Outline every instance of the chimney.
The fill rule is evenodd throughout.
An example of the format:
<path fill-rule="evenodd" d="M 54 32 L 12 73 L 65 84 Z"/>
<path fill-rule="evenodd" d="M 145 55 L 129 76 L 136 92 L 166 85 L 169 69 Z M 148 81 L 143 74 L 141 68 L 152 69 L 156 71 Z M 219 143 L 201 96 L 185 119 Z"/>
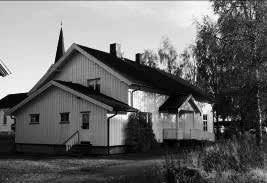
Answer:
<path fill-rule="evenodd" d="M 121 47 L 121 45 L 117 43 L 112 43 L 114 44 L 110 44 L 110 54 L 111 54 L 119 58 L 123 57 L 122 56 Z"/>
<path fill-rule="evenodd" d="M 137 64 L 140 64 L 141 63 L 142 57 L 143 54 L 139 53 L 138 52 L 135 56 L 135 60 Z"/>

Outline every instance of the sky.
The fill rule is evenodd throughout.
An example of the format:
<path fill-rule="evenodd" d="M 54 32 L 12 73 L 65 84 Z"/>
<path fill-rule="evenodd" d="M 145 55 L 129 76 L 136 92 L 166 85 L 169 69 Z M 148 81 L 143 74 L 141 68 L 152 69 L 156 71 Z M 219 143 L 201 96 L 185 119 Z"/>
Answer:
<path fill-rule="evenodd" d="M 45 2 L 41 1 L 33 2 L 13 2 L 0 2 L 0 58 L 11 71 L 11 75 L 0 79 L 0 98 L 12 93 L 28 92 L 44 74 L 54 61 L 61 22 L 62 20 L 65 45 L 66 50 L 73 43 L 77 43 L 86 46 L 104 51 L 109 52 L 109 44 L 116 42 L 120 44 L 125 57 L 134 59 L 136 53 L 141 52 L 145 49 L 150 49 L 157 50 L 163 37 L 168 37 L 176 49 L 179 54 L 188 46 L 193 43 L 196 35 L 196 21 L 201 21 L 202 17 L 206 15 L 213 16 L 210 1 L 169 1 L 165 2 L 161 1 L 106 1 L 94 2 L 90 1 L 66 2 L 61 1 L 57 2 Z"/>

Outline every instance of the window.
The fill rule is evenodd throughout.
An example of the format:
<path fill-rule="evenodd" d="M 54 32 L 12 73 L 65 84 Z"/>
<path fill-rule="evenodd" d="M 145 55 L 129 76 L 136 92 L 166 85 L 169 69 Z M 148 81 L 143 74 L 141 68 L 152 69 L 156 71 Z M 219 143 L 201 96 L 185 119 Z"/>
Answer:
<path fill-rule="evenodd" d="M 3 117 L 3 124 L 6 125 L 7 123 L 7 116 L 5 114 Z"/>
<path fill-rule="evenodd" d="M 39 116 L 41 115 L 37 114 L 30 114 L 30 124 L 39 124 Z"/>
<path fill-rule="evenodd" d="M 82 116 L 82 129 L 89 129 L 90 114 L 90 112 L 81 112 Z"/>
<path fill-rule="evenodd" d="M 63 112 L 65 113 L 60 113 L 61 121 L 59 122 L 64 123 L 69 123 L 69 112 Z"/>
<path fill-rule="evenodd" d="M 87 87 L 89 87 L 89 88 L 98 92 L 100 92 L 100 78 L 96 78 L 94 79 L 88 79 L 87 82 Z"/>
<path fill-rule="evenodd" d="M 203 114 L 203 131 L 207 131 L 207 114 Z"/>

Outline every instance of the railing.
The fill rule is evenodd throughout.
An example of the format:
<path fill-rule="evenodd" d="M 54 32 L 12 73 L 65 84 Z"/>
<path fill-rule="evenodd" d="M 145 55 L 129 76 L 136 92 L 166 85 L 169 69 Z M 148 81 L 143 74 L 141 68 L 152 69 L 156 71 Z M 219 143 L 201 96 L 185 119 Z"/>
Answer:
<path fill-rule="evenodd" d="M 187 131 L 185 131 L 182 129 L 169 128 L 167 129 L 163 129 L 163 139 L 178 139 L 176 140 L 188 139 L 203 140 L 214 141 L 214 134 L 210 132 L 204 131 L 203 131 L 200 129 L 191 129 Z"/>
<path fill-rule="evenodd" d="M 67 151 L 69 151 L 73 145 L 78 144 L 80 140 L 79 139 L 79 130 L 77 130 L 74 134 L 69 137 L 63 144 L 65 144 L 66 150 Z"/>

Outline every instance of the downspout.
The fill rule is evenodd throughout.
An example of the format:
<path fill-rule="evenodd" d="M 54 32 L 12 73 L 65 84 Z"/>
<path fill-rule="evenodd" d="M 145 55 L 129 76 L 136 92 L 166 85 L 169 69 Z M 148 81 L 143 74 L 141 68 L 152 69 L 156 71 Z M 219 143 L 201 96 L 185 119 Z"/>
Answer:
<path fill-rule="evenodd" d="M 110 154 L 110 119 L 116 116 L 117 115 L 117 111 L 115 111 L 115 114 L 109 117 L 108 116 L 107 123 L 107 141 L 108 155 Z"/>

